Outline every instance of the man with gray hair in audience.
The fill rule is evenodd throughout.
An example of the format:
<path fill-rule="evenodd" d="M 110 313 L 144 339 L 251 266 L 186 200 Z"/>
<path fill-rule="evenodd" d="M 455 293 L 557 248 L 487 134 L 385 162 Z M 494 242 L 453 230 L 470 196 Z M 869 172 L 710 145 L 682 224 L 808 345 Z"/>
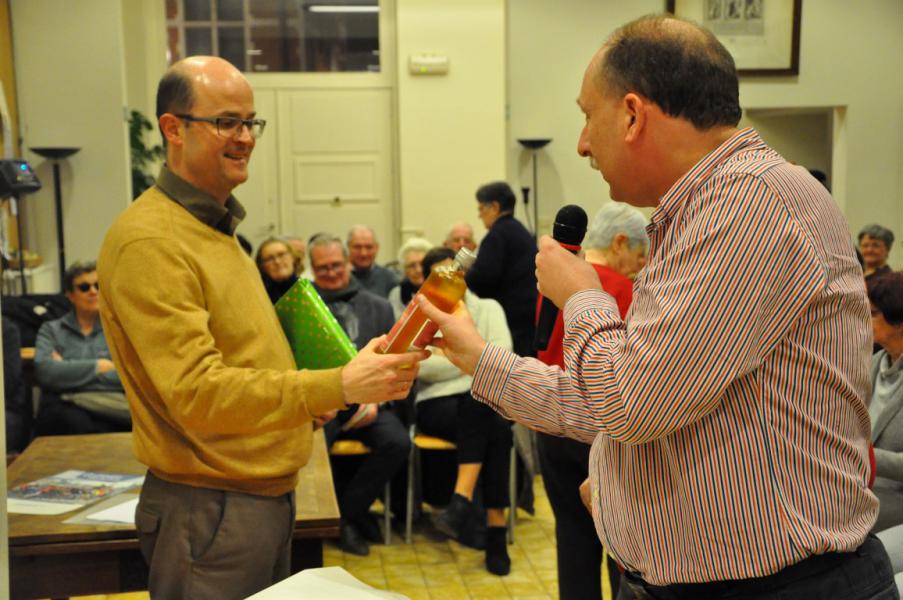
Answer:
<path fill-rule="evenodd" d="M 383 538 L 378 525 L 369 513 L 369 507 L 406 461 L 410 448 L 408 433 L 395 413 L 372 404 L 358 404 L 325 416 L 324 432 L 330 446 L 338 439 L 353 439 L 363 443 L 371 450 L 347 481 L 335 480 L 341 516 L 339 547 L 345 552 L 363 556 L 369 553 L 369 542 L 376 542 Z M 394 322 L 394 314 L 388 301 L 364 289 L 351 275 L 348 255 L 340 239 L 330 234 L 318 234 L 308 242 L 308 252 L 316 290 L 355 346 L 360 350 L 371 339 L 388 333 Z M 401 505 L 396 507 L 396 514 L 401 514 Z"/>
<path fill-rule="evenodd" d="M 390 290 L 400 283 L 400 277 L 391 270 L 376 264 L 376 260 L 379 250 L 379 244 L 374 231 L 371 227 L 363 225 L 355 225 L 349 231 L 347 237 L 347 250 L 353 269 L 354 278 L 367 290 L 383 298 L 387 298 Z"/>
<path fill-rule="evenodd" d="M 463 246 L 472 251 L 476 250 L 477 246 L 474 237 L 474 232 L 472 227 L 469 223 L 461 222 L 452 226 L 446 236 L 443 246 L 452 249 L 456 254 Z"/>

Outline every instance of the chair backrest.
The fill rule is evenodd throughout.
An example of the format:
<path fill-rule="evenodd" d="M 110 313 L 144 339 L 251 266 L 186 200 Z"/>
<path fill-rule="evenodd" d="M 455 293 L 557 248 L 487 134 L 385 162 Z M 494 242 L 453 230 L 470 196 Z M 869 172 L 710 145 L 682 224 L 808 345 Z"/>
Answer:
<path fill-rule="evenodd" d="M 352 456 L 365 455 L 371 452 L 370 448 L 360 441 L 352 439 L 342 439 L 334 441 L 328 453 L 333 456 Z"/>
<path fill-rule="evenodd" d="M 2 301 L 2 315 L 10 319 L 19 330 L 22 347 L 34 347 L 38 330 L 43 323 L 59 318 L 71 310 L 72 306 L 64 294 L 31 294 L 22 296 L 3 296 Z"/>

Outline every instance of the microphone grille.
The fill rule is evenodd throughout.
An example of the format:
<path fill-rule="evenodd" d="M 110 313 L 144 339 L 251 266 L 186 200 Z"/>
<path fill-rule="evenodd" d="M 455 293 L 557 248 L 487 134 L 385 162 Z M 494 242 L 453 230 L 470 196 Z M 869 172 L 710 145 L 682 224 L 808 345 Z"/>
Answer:
<path fill-rule="evenodd" d="M 555 222 L 553 226 L 553 238 L 562 243 L 573 245 L 580 245 L 586 233 L 588 221 L 587 213 L 579 206 L 571 204 L 561 208 L 556 215 Z"/>

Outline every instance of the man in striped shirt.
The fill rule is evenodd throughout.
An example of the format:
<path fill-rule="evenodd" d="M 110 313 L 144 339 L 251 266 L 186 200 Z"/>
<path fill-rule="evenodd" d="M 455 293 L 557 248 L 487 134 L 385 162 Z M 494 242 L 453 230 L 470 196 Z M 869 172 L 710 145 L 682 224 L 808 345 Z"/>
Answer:
<path fill-rule="evenodd" d="M 847 225 L 827 191 L 802 168 L 790 165 L 749 129 L 739 130 L 738 80 L 732 58 L 712 34 L 692 24 L 667 17 L 644 17 L 617 30 L 594 57 L 586 71 L 578 102 L 587 119 L 577 147 L 609 184 L 613 200 L 654 207 L 647 264 L 635 281 L 633 306 L 623 321 L 612 298 L 601 290 L 593 268 L 544 237 L 536 263 L 540 292 L 565 310 L 565 371 L 483 343 L 464 314 L 445 315 L 421 299 L 427 314 L 440 325 L 445 340 L 437 343 L 454 363 L 474 376 L 472 394 L 507 417 L 539 430 L 593 444 L 590 466 L 593 517 L 602 542 L 626 570 L 621 598 L 898 598 L 886 552 L 869 531 L 877 515 L 877 499 L 868 489 L 868 361 L 871 339 L 868 306 Z"/>

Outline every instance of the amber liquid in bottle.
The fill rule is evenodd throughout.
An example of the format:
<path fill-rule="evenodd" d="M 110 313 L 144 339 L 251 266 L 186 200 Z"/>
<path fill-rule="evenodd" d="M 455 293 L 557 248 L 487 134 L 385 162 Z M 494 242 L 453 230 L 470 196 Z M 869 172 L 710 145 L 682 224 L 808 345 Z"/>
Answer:
<path fill-rule="evenodd" d="M 412 300 L 408 305 L 401 317 L 395 324 L 380 348 L 381 353 L 404 353 L 412 346 L 422 348 L 426 346 L 436 332 L 436 326 L 430 322 L 419 306 Z M 444 312 L 451 313 L 458 301 L 463 298 L 466 288 L 462 263 L 468 266 L 472 261 L 473 254 L 469 254 L 466 261 L 460 259 L 460 252 L 453 265 L 433 269 L 426 281 L 422 285 L 419 292 L 428 298 L 432 304 Z"/>

